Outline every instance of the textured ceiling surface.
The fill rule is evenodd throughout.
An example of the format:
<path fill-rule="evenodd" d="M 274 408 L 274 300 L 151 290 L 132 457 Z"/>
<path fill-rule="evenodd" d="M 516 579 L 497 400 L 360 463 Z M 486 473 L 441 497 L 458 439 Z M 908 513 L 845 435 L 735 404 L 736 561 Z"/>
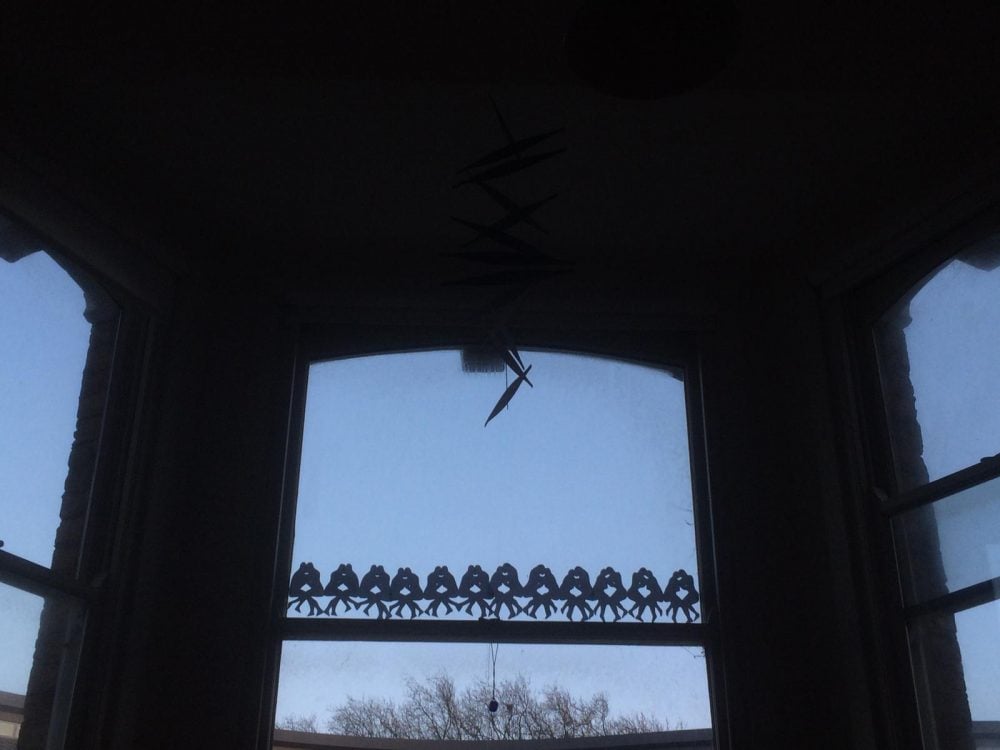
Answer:
<path fill-rule="evenodd" d="M 549 232 L 520 227 L 518 234 L 554 255 L 596 268 L 662 269 L 672 264 L 802 254 L 911 200 L 995 155 L 1000 71 L 997 9 L 964 7 L 942 17 L 828 5 L 810 12 L 769 2 L 739 5 L 740 41 L 728 66 L 702 88 L 652 102 L 620 99 L 597 92 L 572 76 L 562 46 L 578 3 L 455 2 L 333 4 L 321 13 L 173 16 L 141 20 L 32 6 L 7 14 L 2 35 L 4 131 L 25 150 L 181 249 L 191 262 L 225 263 L 234 258 L 264 258 L 259 275 L 304 285 L 318 278 L 373 275 L 441 278 L 455 263 L 440 256 L 471 236 L 452 216 L 483 223 L 496 219 L 496 205 L 473 186 L 453 188 L 459 167 L 505 141 L 489 98 L 493 96 L 515 137 L 564 126 L 556 145 L 566 153 L 502 184 L 525 203 L 558 193 L 536 216 Z"/>

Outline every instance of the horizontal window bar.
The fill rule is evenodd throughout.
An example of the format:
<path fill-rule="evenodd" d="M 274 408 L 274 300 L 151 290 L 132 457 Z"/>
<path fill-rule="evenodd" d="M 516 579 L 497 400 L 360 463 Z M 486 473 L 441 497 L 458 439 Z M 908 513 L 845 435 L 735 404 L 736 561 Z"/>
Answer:
<path fill-rule="evenodd" d="M 710 638 L 710 629 L 703 624 L 670 623 L 515 622 L 495 620 L 473 621 L 370 620 L 354 619 L 309 619 L 292 618 L 281 621 L 282 637 L 287 640 L 328 640 L 458 642 L 565 643 L 635 645 L 705 645 Z"/>
<path fill-rule="evenodd" d="M 978 463 L 954 473 L 896 496 L 889 496 L 882 502 L 882 510 L 885 515 L 890 516 L 934 502 L 967 488 L 994 478 L 1000 476 L 1000 453 L 996 456 L 984 458 Z"/>
<path fill-rule="evenodd" d="M 570 739 L 480 741 L 476 740 L 456 741 L 391 739 L 387 738 L 361 738 L 275 729 L 273 746 L 275 750 L 439 750 L 443 747 L 458 748 L 504 747 L 514 750 L 569 750 L 574 747 L 583 750 L 697 750 L 714 747 L 713 729 L 685 729 L 639 734 L 611 735 Z"/>
<path fill-rule="evenodd" d="M 994 478 L 966 488 L 930 504 L 900 513 L 892 519 L 892 535 L 899 566 L 900 583 L 906 606 L 934 599 L 952 591 L 957 591 L 1000 574 L 1000 560 L 994 560 L 994 548 L 1000 549 L 1000 478 Z"/>
<path fill-rule="evenodd" d="M 904 614 L 908 620 L 935 612 L 958 612 L 984 604 L 1000 598 L 1000 577 L 996 577 L 949 593 L 925 602 L 904 608 Z"/>
<path fill-rule="evenodd" d="M 96 590 L 52 571 L 47 568 L 4 551 L 0 549 L 0 581 L 40 596 L 49 596 L 55 593 L 61 593 L 89 601 L 96 595 Z"/>

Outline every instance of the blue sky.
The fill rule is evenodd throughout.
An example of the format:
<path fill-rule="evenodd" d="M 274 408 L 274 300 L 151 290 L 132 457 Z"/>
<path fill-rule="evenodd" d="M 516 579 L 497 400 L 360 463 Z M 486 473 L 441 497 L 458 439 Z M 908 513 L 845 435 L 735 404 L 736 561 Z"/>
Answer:
<path fill-rule="evenodd" d="M 910 376 L 916 395 L 917 414 L 922 430 L 925 463 L 932 481 L 1000 451 L 1000 305 L 1000 269 L 985 273 L 957 260 L 945 265 L 911 302 L 910 313 L 913 320 L 905 330 L 911 366 Z M 991 242 L 1000 245 L 1000 235 Z"/>
<path fill-rule="evenodd" d="M 50 563 L 76 418 L 82 374 L 89 342 L 90 326 L 83 317 L 85 305 L 83 292 L 49 256 L 39 251 L 13 264 L 0 260 L 0 427 L 0 537 L 4 542 L 4 550 L 46 566 Z"/>
<path fill-rule="evenodd" d="M 351 562 L 360 574 L 378 562 L 391 574 L 406 565 L 422 576 L 444 563 L 458 577 L 474 562 L 492 573 L 500 563 L 511 562 L 524 577 L 534 564 L 545 563 L 559 579 L 576 564 L 594 574 L 608 564 L 621 571 L 625 580 L 642 565 L 655 571 L 663 584 L 676 568 L 696 570 L 683 384 L 662 371 L 604 359 L 524 351 L 535 388 L 523 386 L 507 410 L 484 428 L 482 423 L 505 386 L 505 375 L 462 373 L 458 350 L 339 360 L 311 367 L 298 498 L 294 561 L 312 561 L 326 576 L 339 562 Z"/>

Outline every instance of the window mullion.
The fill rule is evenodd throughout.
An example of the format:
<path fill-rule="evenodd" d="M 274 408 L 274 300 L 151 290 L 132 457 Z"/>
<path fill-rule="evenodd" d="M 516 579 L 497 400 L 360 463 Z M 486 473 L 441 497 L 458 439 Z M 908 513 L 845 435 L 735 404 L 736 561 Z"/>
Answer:
<path fill-rule="evenodd" d="M 904 608 L 904 616 L 909 620 L 932 613 L 947 613 L 952 614 L 1000 599 L 1000 576 L 998 576 L 943 595 L 930 600 L 909 606 Z"/>
<path fill-rule="evenodd" d="M 281 624 L 283 637 L 290 640 L 339 640 L 488 643 L 492 642 L 638 645 L 703 646 L 708 639 L 707 626 L 699 624 L 677 623 L 531 622 L 491 620 L 477 621 L 377 620 L 322 618 L 288 618 Z"/>
<path fill-rule="evenodd" d="M 77 581 L 56 573 L 45 567 L 0 550 L 0 581 L 40 596 L 49 596 L 56 592 L 72 596 L 87 602 L 93 600 L 97 593 L 96 589 L 86 586 Z"/>
<path fill-rule="evenodd" d="M 894 496 L 889 495 L 883 499 L 881 509 L 884 515 L 891 517 L 906 511 L 930 504 L 960 491 L 1000 476 L 1000 453 L 996 456 L 985 458 L 978 463 L 929 483 Z"/>

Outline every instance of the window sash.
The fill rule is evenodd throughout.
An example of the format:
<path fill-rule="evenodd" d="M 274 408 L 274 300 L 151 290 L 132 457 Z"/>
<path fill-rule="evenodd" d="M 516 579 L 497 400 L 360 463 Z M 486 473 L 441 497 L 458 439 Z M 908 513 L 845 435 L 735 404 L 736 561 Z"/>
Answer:
<path fill-rule="evenodd" d="M 123 581 L 129 577 L 125 560 L 137 543 L 121 534 L 128 515 L 130 499 L 131 463 L 136 452 L 131 440 L 140 415 L 139 409 L 147 375 L 145 357 L 153 323 L 146 305 L 82 259 L 77 253 L 44 235 L 40 230 L 0 208 L 0 217 L 17 223 L 38 240 L 38 247 L 64 268 L 81 288 L 97 290 L 101 299 L 90 313 L 95 316 L 90 323 L 104 327 L 96 343 L 92 334 L 87 357 L 99 352 L 101 385 L 89 397 L 100 396 L 100 412 L 88 437 L 93 452 L 87 463 L 88 484 L 78 544 L 68 551 L 62 569 L 42 565 L 0 549 L 0 583 L 48 599 L 60 599 L 72 608 L 76 627 L 69 641 L 56 640 L 62 653 L 53 709 L 48 724 L 47 747 L 76 746 L 94 727 L 103 728 L 95 718 L 95 707 L 115 686 L 111 663 L 120 645 L 109 637 L 112 620 L 120 613 Z"/>
<path fill-rule="evenodd" d="M 483 642 L 692 646 L 704 648 L 715 746 L 726 747 L 727 727 L 725 686 L 716 600 L 716 564 L 708 481 L 697 334 L 680 334 L 674 331 L 650 331 L 647 326 L 612 332 L 559 331 L 554 341 L 550 332 L 534 330 L 515 331 L 518 344 L 525 349 L 544 349 L 617 358 L 653 366 L 683 369 L 701 614 L 698 623 L 641 623 L 414 620 L 396 619 L 287 618 L 288 588 L 293 566 L 294 516 L 304 424 L 309 366 L 314 362 L 344 357 L 428 349 L 452 348 L 478 344 L 482 331 L 468 327 L 436 325 L 430 328 L 403 325 L 345 326 L 313 323 L 299 329 L 287 442 L 281 516 L 272 590 L 271 631 L 273 637 L 268 666 L 270 711 L 263 715 L 260 738 L 263 743 L 271 742 L 282 642 L 305 640 L 340 640 L 417 642 Z"/>
<path fill-rule="evenodd" d="M 849 480 L 855 483 L 854 499 L 848 510 L 858 525 L 859 536 L 852 555 L 865 574 L 858 584 L 859 601 L 873 621 L 866 635 L 867 658 L 872 662 L 871 690 L 884 696 L 899 695 L 899 700 L 885 700 L 881 706 L 881 730 L 884 740 L 896 747 L 920 746 L 928 708 L 920 694 L 926 677 L 911 661 L 910 633 L 925 617 L 954 614 L 1000 598 L 1000 579 L 987 579 L 913 605 L 905 606 L 900 575 L 901 560 L 892 532 L 892 519 L 910 510 L 925 507 L 1000 476 L 1000 454 L 908 490 L 899 491 L 886 402 L 877 353 L 875 327 L 904 294 L 967 247 L 998 230 L 1000 215 L 994 205 L 944 231 L 934 230 L 934 238 L 922 237 L 922 250 L 900 244 L 887 250 L 880 268 L 863 280 L 838 289 L 830 285 L 830 343 L 841 352 L 839 379 L 844 384 L 841 393 L 850 414 L 843 423 L 849 452 Z"/>
<path fill-rule="evenodd" d="M 76 580 L 52 571 L 46 567 L 0 550 L 0 581 L 30 593 L 42 596 L 57 594 L 67 595 L 91 604 L 99 595 L 99 588 L 87 586 Z"/>
<path fill-rule="evenodd" d="M 875 494 L 879 497 L 881 509 L 884 515 L 891 518 L 903 512 L 924 506 L 946 498 L 960 491 L 986 482 L 1000 476 L 1000 453 L 996 456 L 985 458 L 979 463 L 964 468 L 954 473 L 896 495 L 890 495 L 879 488 Z"/>
<path fill-rule="evenodd" d="M 707 631 L 715 629 L 715 566 L 704 452 L 704 434 L 700 405 L 701 391 L 696 344 L 693 337 L 674 334 L 650 335 L 649 331 L 632 331 L 629 335 L 559 334 L 559 346 L 552 347 L 546 336 L 534 331 L 516 337 L 523 349 L 546 349 L 609 357 L 657 366 L 684 370 L 686 409 L 701 616 L 697 623 L 512 622 L 503 620 L 496 624 L 502 632 L 512 625 L 511 637 L 523 628 L 528 632 L 535 628 L 545 636 L 529 636 L 533 642 L 576 642 L 568 638 L 595 643 L 589 630 L 611 628 L 616 635 L 639 643 L 653 642 L 693 644 L 690 633 L 707 632 L 697 645 L 708 642 Z M 407 632 L 415 625 L 421 640 L 462 640 L 474 632 L 461 629 L 485 624 L 478 621 L 429 621 L 316 619 L 316 625 L 290 624 L 294 618 L 286 618 L 288 583 L 293 570 L 294 510 L 298 488 L 299 458 L 301 454 L 309 367 L 316 362 L 337 358 L 404 351 L 462 347 L 478 343 L 479 330 L 464 327 L 436 328 L 432 339 L 421 341 L 420 331 L 404 326 L 377 326 L 361 329 L 323 326 L 302 331 L 299 344 L 289 430 L 278 562 L 275 571 L 272 622 L 275 634 L 310 633 L 309 637 L 344 638 L 339 634 L 357 630 L 357 639 L 384 639 L 382 629 L 412 638 Z M 385 341 L 385 348 L 375 350 L 357 345 L 356 341 Z M 652 629 L 649 636 L 633 636 L 625 625 Z M 442 635 L 431 639 L 422 635 L 423 628 Z M 611 348 L 595 343 L 609 340 L 616 343 Z M 565 625 L 586 625 L 585 630 L 561 627 Z M 661 640 L 646 641 L 655 631 Z"/>

